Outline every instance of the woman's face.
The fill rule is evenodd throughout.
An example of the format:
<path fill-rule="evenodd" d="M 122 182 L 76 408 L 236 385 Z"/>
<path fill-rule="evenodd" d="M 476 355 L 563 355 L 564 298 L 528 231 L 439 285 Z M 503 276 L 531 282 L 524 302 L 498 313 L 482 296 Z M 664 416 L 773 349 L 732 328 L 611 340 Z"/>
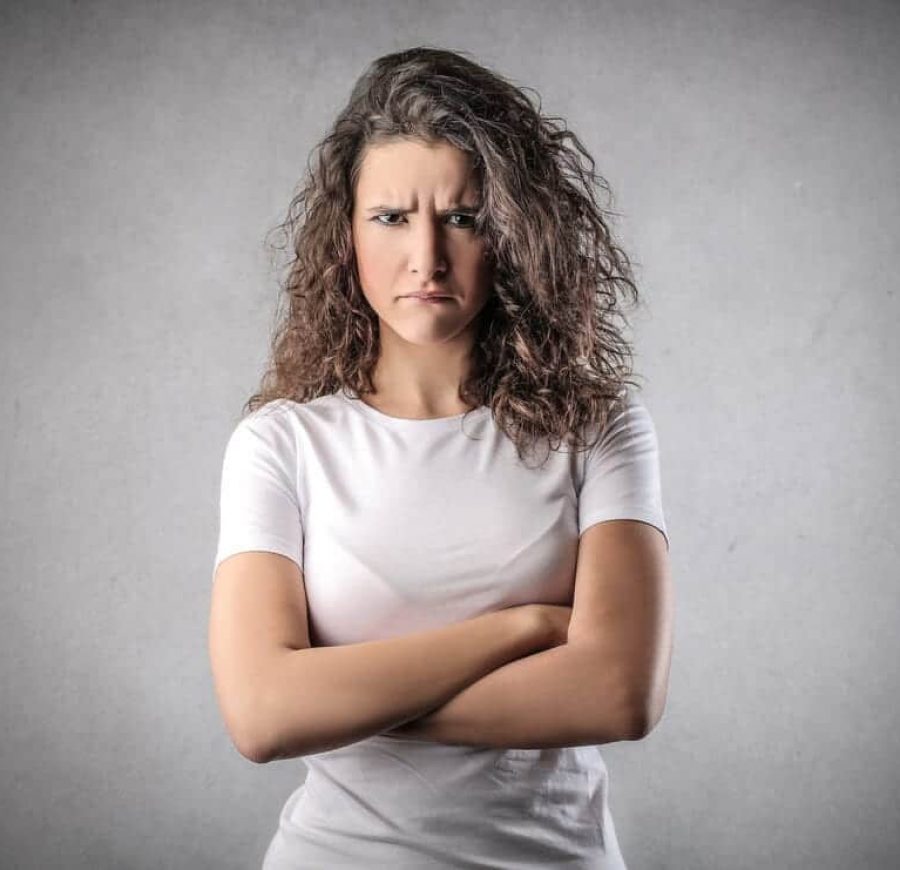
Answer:
<path fill-rule="evenodd" d="M 484 242 L 473 230 L 479 195 L 468 154 L 446 143 L 428 145 L 415 141 L 398 141 L 369 147 L 364 158 L 355 190 L 352 223 L 353 240 L 358 272 L 365 297 L 379 317 L 382 337 L 386 327 L 412 344 L 442 343 L 463 337 L 489 298 L 494 276 Z M 437 302 L 420 301 L 408 295 L 419 292 L 436 292 L 449 297 Z"/>

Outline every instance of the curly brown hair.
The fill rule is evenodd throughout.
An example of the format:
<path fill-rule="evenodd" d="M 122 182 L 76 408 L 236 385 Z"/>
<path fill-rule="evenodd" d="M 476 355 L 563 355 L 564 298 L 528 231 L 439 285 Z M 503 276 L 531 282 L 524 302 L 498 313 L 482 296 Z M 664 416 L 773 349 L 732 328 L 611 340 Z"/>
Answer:
<path fill-rule="evenodd" d="M 540 440 L 556 451 L 564 438 L 575 451 L 587 448 L 587 432 L 600 433 L 624 404 L 626 384 L 639 387 L 632 374 L 632 352 L 616 321 L 628 325 L 622 301 L 639 302 L 629 259 L 614 241 L 608 222 L 614 211 L 599 203 L 594 186 L 611 199 L 609 184 L 595 170 L 595 161 L 561 118 L 542 115 L 539 94 L 535 107 L 523 89 L 455 51 L 422 45 L 375 59 L 355 84 L 347 104 L 310 156 L 303 185 L 290 203 L 286 219 L 275 228 L 285 241 L 277 250 L 291 249 L 285 277 L 279 282 L 286 308 L 276 314 L 270 361 L 257 392 L 243 406 L 248 413 L 280 397 L 302 403 L 343 389 L 359 396 L 375 391 L 372 376 L 379 355 L 379 320 L 361 291 L 351 236 L 354 189 L 367 146 L 396 140 L 444 141 L 469 154 L 482 194 L 474 230 L 482 235 L 494 264 L 494 290 L 478 317 L 469 376 L 459 386 L 459 397 L 471 410 L 488 404 L 497 426 L 515 443 L 519 458 Z"/>

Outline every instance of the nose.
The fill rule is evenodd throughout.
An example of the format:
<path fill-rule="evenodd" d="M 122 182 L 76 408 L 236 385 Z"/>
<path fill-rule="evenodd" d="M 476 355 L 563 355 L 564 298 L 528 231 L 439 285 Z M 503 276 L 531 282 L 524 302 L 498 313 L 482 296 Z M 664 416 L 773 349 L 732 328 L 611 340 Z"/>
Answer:
<path fill-rule="evenodd" d="M 433 275 L 445 272 L 447 268 L 447 262 L 444 237 L 441 226 L 436 227 L 433 221 L 425 220 L 419 220 L 414 230 L 410 233 L 411 247 L 409 254 L 410 270 L 414 273 L 418 274 L 423 283 L 431 279 Z"/>

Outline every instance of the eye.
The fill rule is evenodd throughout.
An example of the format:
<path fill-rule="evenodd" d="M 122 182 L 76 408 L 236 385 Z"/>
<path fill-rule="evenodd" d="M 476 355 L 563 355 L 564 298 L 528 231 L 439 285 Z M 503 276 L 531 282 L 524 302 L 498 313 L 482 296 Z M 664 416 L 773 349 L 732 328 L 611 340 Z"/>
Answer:
<path fill-rule="evenodd" d="M 458 218 L 463 218 L 463 223 L 451 223 L 451 226 L 462 229 L 467 229 L 474 228 L 474 215 L 460 212 L 448 215 L 447 219 Z M 398 212 L 383 212 L 374 216 L 372 220 L 384 226 L 398 226 L 400 222 L 380 220 L 383 218 L 403 218 L 402 214 Z M 465 221 L 469 221 L 472 223 L 465 223 Z"/>
<path fill-rule="evenodd" d="M 473 228 L 474 226 L 475 216 L 467 213 L 454 213 L 448 216 L 450 218 L 458 217 L 463 219 L 463 221 L 471 221 L 471 223 L 455 224 L 454 226 L 461 228 Z"/>
<path fill-rule="evenodd" d="M 393 226 L 398 225 L 395 223 L 388 223 L 380 220 L 381 218 L 386 217 L 403 217 L 397 212 L 387 212 L 383 213 L 379 213 L 371 219 L 385 226 Z"/>

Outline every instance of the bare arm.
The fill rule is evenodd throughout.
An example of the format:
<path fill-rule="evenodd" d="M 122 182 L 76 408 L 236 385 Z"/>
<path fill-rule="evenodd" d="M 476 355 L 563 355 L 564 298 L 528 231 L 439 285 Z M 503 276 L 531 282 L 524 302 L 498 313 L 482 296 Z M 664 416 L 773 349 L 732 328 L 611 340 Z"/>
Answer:
<path fill-rule="evenodd" d="M 403 739 L 409 738 L 443 743 L 502 748 L 539 748 L 599 744 L 632 739 L 626 693 L 610 671 L 607 680 L 597 678 L 596 651 L 588 647 L 566 644 L 504 665 L 466 688 L 438 709 L 388 732 L 387 736 Z"/>
<path fill-rule="evenodd" d="M 537 621 L 531 619 L 527 609 L 509 608 L 439 628 L 422 631 L 395 638 L 336 646 L 287 651 L 272 661 L 259 701 L 260 733 L 270 733 L 262 748 L 263 761 L 282 759 L 325 751 L 361 740 L 426 714 L 493 670 L 543 647 Z"/>
<path fill-rule="evenodd" d="M 430 712 L 496 668 L 547 646 L 548 624 L 537 605 L 525 605 L 488 613 L 460 622 L 399 637 L 330 647 L 310 647 L 303 573 L 294 561 L 277 553 L 255 552 L 237 553 L 219 564 L 214 582 L 209 635 L 210 654 L 217 699 L 233 742 L 244 756 L 258 763 L 327 751 L 385 731 Z"/>
<path fill-rule="evenodd" d="M 662 534 L 650 525 L 630 520 L 600 522 L 582 534 L 576 576 L 575 604 L 565 630 L 565 644 L 504 666 L 468 687 L 436 711 L 388 732 L 386 736 L 471 745 L 531 748 L 642 739 L 658 724 L 665 705 L 672 647 L 672 596 L 666 545 Z M 557 630 L 564 629 L 557 610 Z"/>

